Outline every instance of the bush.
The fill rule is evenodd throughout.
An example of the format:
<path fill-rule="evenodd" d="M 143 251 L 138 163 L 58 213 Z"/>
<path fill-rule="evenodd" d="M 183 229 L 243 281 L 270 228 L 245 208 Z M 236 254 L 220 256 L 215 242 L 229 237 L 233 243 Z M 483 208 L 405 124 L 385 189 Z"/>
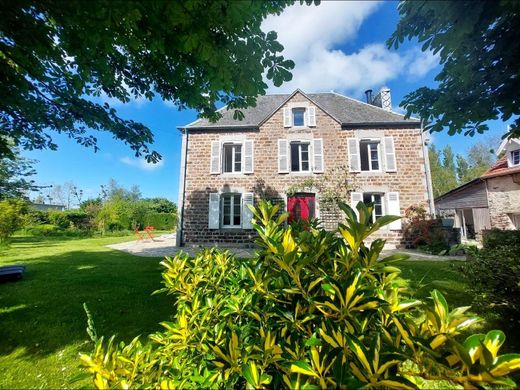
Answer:
<path fill-rule="evenodd" d="M 4 243 L 18 230 L 22 227 L 25 221 L 25 215 L 27 212 L 27 206 L 25 202 L 21 200 L 5 200 L 0 202 L 0 242 Z"/>
<path fill-rule="evenodd" d="M 145 224 L 148 226 L 154 226 L 158 230 L 171 230 L 176 228 L 177 218 L 176 214 L 166 213 L 148 213 L 145 218 Z"/>
<path fill-rule="evenodd" d="M 254 213 L 253 225 L 258 234 L 260 250 L 255 259 L 241 260 L 216 249 L 202 251 L 194 259 L 183 253 L 164 260 L 163 291 L 175 297 L 174 317 L 162 324 L 164 330 L 150 336 L 151 341 L 144 345 L 137 337 L 127 345 L 98 337 L 89 317 L 89 334 L 96 344 L 93 354 L 81 356 L 82 362 L 93 375 L 94 386 L 101 388 L 115 387 L 188 388 L 218 387 L 227 388 L 328 388 L 434 388 L 473 387 L 491 384 L 515 386 L 505 375 L 520 368 L 520 354 L 499 355 L 498 351 L 506 338 L 501 331 L 472 335 L 462 342 L 458 336 L 479 319 L 467 314 L 468 306 L 450 311 L 443 295 L 434 290 L 428 303 L 412 298 L 397 281 L 400 271 L 394 263 L 404 258 L 399 254 L 378 261 L 385 242 L 376 238 L 368 248 L 364 242 L 370 235 L 397 217 L 385 216 L 370 224 L 373 207 L 358 203 L 359 222 L 350 206 L 340 205 L 347 215 L 346 225 L 340 225 L 337 233 L 311 227 L 296 232 L 286 224 L 287 213 L 275 218 L 279 207 L 263 202 Z"/>
<path fill-rule="evenodd" d="M 449 250 L 450 248 L 447 235 L 442 228 L 442 220 L 430 217 L 423 206 L 419 206 L 413 205 L 405 210 L 405 222 L 404 235 L 406 239 L 412 247 L 421 249 L 429 253 L 438 254 L 441 252 Z"/>
<path fill-rule="evenodd" d="M 491 229 L 493 230 L 488 230 L 483 233 L 483 244 L 484 248 L 489 249 L 494 249 L 500 247 L 505 246 L 513 248 L 520 248 L 520 230 L 507 230 Z"/>
<path fill-rule="evenodd" d="M 499 311 L 508 316 L 520 321 L 520 286 L 520 231 L 509 231 L 491 230 L 484 237 L 484 248 L 476 252 L 473 256 L 473 260 L 464 265 L 464 273 L 475 295 L 475 304 L 485 308 L 491 308 L 495 311 Z"/>
<path fill-rule="evenodd" d="M 51 224 L 42 224 L 40 225 L 36 225 L 30 226 L 26 228 L 27 233 L 34 236 L 54 236 L 59 234 L 62 230 L 58 226 Z"/>

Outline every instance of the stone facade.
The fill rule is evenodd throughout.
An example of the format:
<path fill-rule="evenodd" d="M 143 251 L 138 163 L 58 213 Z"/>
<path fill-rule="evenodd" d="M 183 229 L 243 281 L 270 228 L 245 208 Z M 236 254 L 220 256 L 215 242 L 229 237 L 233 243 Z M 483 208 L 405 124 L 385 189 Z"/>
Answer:
<path fill-rule="evenodd" d="M 355 129 L 343 129 L 340 123 L 316 106 L 316 126 L 311 128 L 284 128 L 282 107 L 278 110 L 260 126 L 259 130 L 230 130 L 200 129 L 189 131 L 186 137 L 187 148 L 186 159 L 183 228 L 184 242 L 188 245 L 198 243 L 224 243 L 251 244 L 254 238 L 254 230 L 230 229 L 208 229 L 209 207 L 209 194 L 217 192 L 251 192 L 255 194 L 255 202 L 262 198 L 270 198 L 282 202 L 286 201 L 288 188 L 311 177 L 316 177 L 323 173 L 290 173 L 282 174 L 278 172 L 278 139 L 283 138 L 291 139 L 310 137 L 323 139 L 324 170 L 348 165 L 348 154 L 347 139 L 352 137 L 393 136 L 397 168 L 396 172 L 364 172 L 350 173 L 356 191 L 386 193 L 392 190 L 399 193 L 401 215 L 409 205 L 422 204 L 428 207 L 427 181 L 420 128 L 392 128 L 388 127 Z M 254 141 L 254 174 L 210 174 L 211 147 L 212 142 L 224 138 L 241 137 Z M 320 209 L 319 194 L 317 194 L 317 217 L 324 220 L 328 228 L 334 228 L 339 214 Z M 378 237 L 387 239 L 389 243 L 396 245 L 402 244 L 402 230 L 383 229 Z M 309 102 L 305 96 L 297 93 L 283 106 L 288 108 L 291 103 Z"/>
<path fill-rule="evenodd" d="M 490 178 L 487 179 L 488 203 L 492 228 L 507 229 L 507 230 L 516 229 L 512 220 L 512 215 L 520 215 L 520 174 L 514 175 L 507 175 Z"/>

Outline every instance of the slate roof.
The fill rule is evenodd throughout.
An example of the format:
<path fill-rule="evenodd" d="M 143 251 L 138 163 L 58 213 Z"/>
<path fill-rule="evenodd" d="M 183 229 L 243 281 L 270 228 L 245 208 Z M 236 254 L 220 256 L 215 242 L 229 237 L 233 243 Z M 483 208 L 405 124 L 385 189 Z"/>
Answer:
<path fill-rule="evenodd" d="M 345 126 L 354 125 L 362 125 L 377 124 L 389 126 L 390 125 L 419 125 L 420 121 L 412 118 L 405 120 L 403 115 L 385 110 L 381 108 L 333 92 L 325 93 L 312 93 L 306 94 L 298 90 L 291 94 L 278 94 L 261 96 L 257 97 L 257 106 L 241 110 L 245 118 L 241 121 L 233 119 L 234 110 L 221 109 L 222 118 L 213 124 L 208 119 L 202 118 L 180 128 L 196 129 L 200 128 L 243 127 L 257 128 L 276 111 L 293 95 L 297 92 L 301 93 L 334 118 L 341 124 Z"/>

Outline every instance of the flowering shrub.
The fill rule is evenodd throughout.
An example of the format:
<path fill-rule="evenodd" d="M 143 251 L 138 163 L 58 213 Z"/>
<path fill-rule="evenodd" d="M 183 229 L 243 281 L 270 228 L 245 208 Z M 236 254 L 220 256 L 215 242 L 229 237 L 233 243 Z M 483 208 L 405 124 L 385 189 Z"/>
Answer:
<path fill-rule="evenodd" d="M 472 388 L 489 384 L 515 386 L 506 375 L 520 368 L 520 354 L 498 354 L 506 336 L 500 331 L 471 335 L 463 342 L 457 337 L 480 319 L 467 313 L 468 306 L 450 310 L 444 296 L 434 289 L 431 294 L 431 303 L 411 298 L 398 280 L 400 271 L 395 263 L 403 258 L 401 254 L 379 259 L 385 241 L 376 238 L 369 247 L 363 243 L 370 235 L 398 217 L 385 216 L 371 223 L 372 206 L 358 205 L 359 219 L 349 205 L 340 205 L 348 218 L 334 233 L 311 226 L 297 232 L 285 224 L 287 214 L 277 215 L 279 207 L 263 201 L 254 212 L 253 224 L 258 234 L 259 253 L 252 259 L 236 259 L 226 251 L 206 250 L 192 258 L 182 253 L 164 260 L 163 291 L 174 296 L 174 317 L 162 323 L 163 331 L 150 335 L 150 342 L 144 343 L 137 338 L 127 345 L 98 337 L 89 323 L 90 334 L 95 341 L 95 350 L 89 355 L 81 355 L 81 361 L 91 374 L 95 387 L 199 388 L 203 387 L 294 388 Z"/>
<path fill-rule="evenodd" d="M 441 230 L 442 225 L 441 220 L 433 218 L 428 214 L 423 206 L 419 205 L 412 205 L 405 210 L 404 236 L 411 244 L 414 248 L 422 248 L 431 253 L 437 254 L 444 250 L 448 250 L 450 248 L 448 244 L 446 234 Z"/>

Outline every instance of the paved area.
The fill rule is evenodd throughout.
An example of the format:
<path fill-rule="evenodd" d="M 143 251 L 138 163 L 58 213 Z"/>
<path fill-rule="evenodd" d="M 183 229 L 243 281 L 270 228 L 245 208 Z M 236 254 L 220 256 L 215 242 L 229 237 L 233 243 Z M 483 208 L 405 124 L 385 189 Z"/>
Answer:
<path fill-rule="evenodd" d="M 204 248 L 219 247 L 219 244 L 209 245 L 202 245 L 195 247 L 188 247 L 188 246 L 180 248 L 176 246 L 176 239 L 175 234 L 167 234 L 155 238 L 154 240 L 148 239 L 139 241 L 137 240 L 116 244 L 108 245 L 108 247 L 114 249 L 126 252 L 137 256 L 148 257 L 156 257 L 173 256 L 181 250 L 193 256 Z M 237 257 L 246 258 L 253 257 L 255 250 L 251 248 L 220 246 L 224 249 L 227 249 Z"/>
<path fill-rule="evenodd" d="M 175 234 L 167 234 L 155 238 L 153 242 L 151 239 L 136 241 L 138 240 L 111 245 L 107 247 L 126 252 L 137 256 L 146 257 L 156 257 L 173 256 L 181 250 L 193 256 L 204 248 L 219 247 L 227 249 L 237 257 L 246 258 L 254 257 L 255 248 L 232 247 L 220 244 L 192 247 L 186 247 L 180 248 L 176 246 L 176 239 Z M 462 261 L 466 260 L 465 256 L 440 256 L 428 254 L 413 250 L 391 249 L 385 249 L 382 253 L 382 257 L 386 257 L 397 253 L 401 253 L 409 255 L 411 260 L 434 261 L 439 261 L 458 260 Z"/>

